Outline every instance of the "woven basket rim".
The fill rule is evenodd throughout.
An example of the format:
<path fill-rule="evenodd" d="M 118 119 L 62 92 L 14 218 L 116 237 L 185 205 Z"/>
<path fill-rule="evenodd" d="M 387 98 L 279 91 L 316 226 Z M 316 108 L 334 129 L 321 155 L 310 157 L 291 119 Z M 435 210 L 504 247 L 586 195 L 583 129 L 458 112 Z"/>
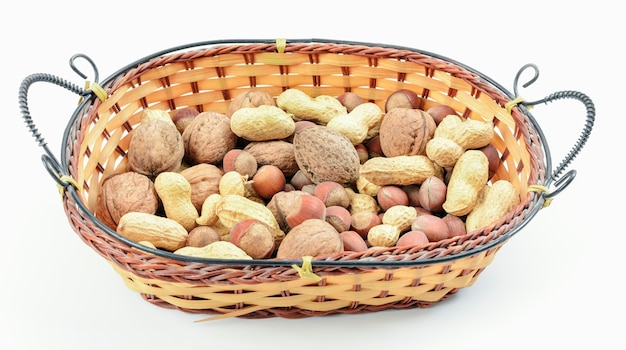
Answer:
<path fill-rule="evenodd" d="M 368 255 L 348 253 L 326 258 L 314 259 L 311 264 L 322 267 L 361 267 L 366 268 L 419 266 L 452 261 L 472 256 L 501 245 L 522 229 L 535 215 L 541 209 L 544 199 L 540 194 L 532 194 L 527 207 L 518 209 L 525 213 L 521 220 L 513 220 L 503 224 L 496 238 L 485 234 L 491 227 L 468 233 L 462 237 L 453 239 L 465 241 L 483 237 L 477 244 L 466 250 L 449 254 L 445 253 L 446 248 L 438 248 L 436 244 L 430 244 L 429 254 L 424 254 L 416 259 L 410 258 L 412 249 L 388 248 Z M 85 222 L 94 224 L 107 235 L 123 244 L 146 253 L 168 259 L 175 263 L 190 264 L 197 263 L 232 267 L 237 266 L 273 266 L 288 267 L 294 264 L 301 264 L 303 260 L 265 259 L 242 260 L 198 258 L 178 255 L 163 250 L 150 248 L 126 238 L 111 229 L 95 217 L 83 202 L 77 190 L 70 186 L 67 191 L 68 196 L 81 214 Z M 102 86 L 114 86 L 119 77 L 130 72 L 150 69 L 152 62 L 171 58 L 176 55 L 191 55 L 209 50 L 244 50 L 248 47 L 258 47 L 258 45 L 267 45 L 268 50 L 275 50 L 276 40 L 264 39 L 258 40 L 244 39 L 205 41 L 182 45 L 159 51 L 130 63 L 107 77 L 101 82 Z M 466 65 L 441 55 L 413 48 L 384 44 L 339 40 L 317 39 L 287 39 L 287 48 L 310 46 L 312 50 L 327 47 L 338 48 L 353 47 L 356 51 L 377 48 L 397 50 L 399 54 L 418 54 L 457 67 L 471 75 L 479 83 L 488 85 L 509 99 L 514 99 L 513 94 L 486 75 Z M 531 126 L 541 143 L 540 151 L 546 169 L 550 169 L 550 154 L 544 150 L 545 138 L 538 124 L 528 110 L 521 105 L 517 109 Z M 63 144 L 67 145 L 74 131 L 71 126 L 78 122 L 80 111 L 90 107 L 97 108 L 100 102 L 94 95 L 83 100 L 72 115 L 63 136 Z M 68 156 L 72 149 L 63 149 L 60 162 L 65 165 L 70 163 Z"/>

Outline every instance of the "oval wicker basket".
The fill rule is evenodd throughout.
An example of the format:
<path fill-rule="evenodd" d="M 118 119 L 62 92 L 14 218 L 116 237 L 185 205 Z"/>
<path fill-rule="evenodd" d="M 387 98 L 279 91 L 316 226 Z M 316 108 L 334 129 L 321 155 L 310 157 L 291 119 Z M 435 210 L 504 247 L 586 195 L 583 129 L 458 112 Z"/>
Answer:
<path fill-rule="evenodd" d="M 550 173 L 550 156 L 541 130 L 523 103 L 519 103 L 511 93 L 475 70 L 436 54 L 396 46 L 314 39 L 289 41 L 257 40 L 210 41 L 181 46 L 159 52 L 132 63 L 85 91 L 50 75 L 28 77 L 23 83 L 20 102 L 28 126 L 45 150 L 44 163 L 57 182 L 64 187 L 63 205 L 72 228 L 84 242 L 109 262 L 128 287 L 154 305 L 196 313 L 215 314 L 212 318 L 233 317 L 257 318 L 276 317 L 294 318 L 342 313 L 354 313 L 430 306 L 473 284 L 501 247 L 533 217 L 549 198 L 548 194 L 533 189 L 546 189 L 555 178 Z M 349 90 L 382 107 L 387 97 L 398 89 L 412 89 L 424 100 L 423 110 L 437 103 L 450 105 L 466 117 L 492 121 L 496 136 L 493 141 L 501 156 L 501 165 L 491 180 L 508 179 L 524 194 L 521 204 L 496 223 L 465 235 L 410 249 L 391 248 L 360 253 L 344 253 L 322 259 L 289 261 L 272 259 L 245 261 L 190 258 L 148 248 L 126 239 L 107 227 L 92 214 L 103 177 L 126 170 L 126 153 L 131 132 L 138 124 L 141 111 L 147 107 L 171 111 L 184 107 L 224 112 L 232 98 L 251 89 L 261 90 L 276 96 L 288 88 L 298 88 L 313 96 L 323 94 L 337 96 Z M 56 161 L 31 121 L 26 104 L 26 89 L 36 81 L 54 82 L 83 96 L 83 100 L 73 114 L 63 136 L 63 148 L 60 162 Z M 593 118 L 593 104 L 585 98 L 589 119 Z M 565 179 L 571 180 L 575 174 L 571 171 Z"/>

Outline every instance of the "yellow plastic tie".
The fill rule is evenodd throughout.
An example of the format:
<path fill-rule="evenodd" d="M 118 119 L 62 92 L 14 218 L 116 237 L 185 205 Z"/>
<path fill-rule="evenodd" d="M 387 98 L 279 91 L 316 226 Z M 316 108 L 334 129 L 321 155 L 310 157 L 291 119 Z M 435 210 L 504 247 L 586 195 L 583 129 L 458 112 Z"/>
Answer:
<path fill-rule="evenodd" d="M 313 274 L 312 263 L 312 256 L 303 256 L 302 258 L 303 264 L 302 262 L 302 267 L 300 267 L 295 264 L 291 266 L 297 271 L 301 278 L 312 278 L 316 280 L 316 281 L 320 281 L 322 278 L 314 273 Z"/>
<path fill-rule="evenodd" d="M 280 53 L 284 53 L 286 46 L 286 38 L 277 38 L 276 41 L 277 52 Z"/>
<path fill-rule="evenodd" d="M 105 101 L 108 96 L 106 92 L 99 84 L 95 82 L 91 83 L 87 80 L 86 80 L 84 85 L 84 89 L 87 90 L 91 89 L 94 94 L 102 101 Z M 81 96 L 78 101 L 78 105 L 79 104 L 83 101 L 83 97 Z"/>
<path fill-rule="evenodd" d="M 546 186 L 540 185 L 530 185 L 528 188 L 528 192 L 541 192 L 548 193 L 549 195 L 549 190 Z M 542 208 L 544 208 L 548 207 L 551 203 L 553 198 L 547 198 L 544 203 L 543 202 Z"/>
<path fill-rule="evenodd" d="M 508 114 L 511 114 L 512 108 L 524 101 L 525 100 L 521 97 L 518 97 L 513 100 L 510 101 L 505 104 L 505 109 L 506 109 Z M 532 106 L 530 106 L 526 108 L 532 108 Z"/>
<path fill-rule="evenodd" d="M 90 84 L 90 88 L 94 93 L 101 101 L 105 101 L 107 99 L 108 95 L 106 92 L 98 83 L 94 82 Z"/>
<path fill-rule="evenodd" d="M 59 178 L 60 181 L 68 183 L 72 185 L 79 190 L 81 190 L 81 189 L 77 181 L 70 176 L 68 175 L 64 175 Z M 57 187 L 62 200 L 65 192 L 65 186 L 63 186 L 57 183 Z"/>

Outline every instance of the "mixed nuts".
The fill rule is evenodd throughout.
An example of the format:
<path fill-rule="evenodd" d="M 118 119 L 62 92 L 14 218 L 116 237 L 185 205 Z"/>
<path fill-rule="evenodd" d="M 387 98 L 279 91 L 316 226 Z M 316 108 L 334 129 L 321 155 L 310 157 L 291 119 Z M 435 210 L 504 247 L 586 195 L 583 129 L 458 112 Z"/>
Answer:
<path fill-rule="evenodd" d="M 98 195 L 96 217 L 123 236 L 149 246 L 184 255 L 214 258 L 263 259 L 299 259 L 306 255 L 319 258 L 347 251 L 359 252 L 380 247 L 414 247 L 468 233 L 493 223 L 520 203 L 518 189 L 506 180 L 489 181 L 501 164 L 498 151 L 492 143 L 494 132 L 491 122 L 462 117 L 449 106 L 438 105 L 422 110 L 423 101 L 413 92 L 404 89 L 392 94 L 383 109 L 350 91 L 338 96 L 310 96 L 297 89 L 288 89 L 275 97 L 260 91 L 248 91 L 235 97 L 224 114 L 212 111 L 199 112 L 187 107 L 172 112 L 144 109 L 140 125 L 133 130 L 127 153 L 129 167 L 126 172 L 104 179 Z"/>

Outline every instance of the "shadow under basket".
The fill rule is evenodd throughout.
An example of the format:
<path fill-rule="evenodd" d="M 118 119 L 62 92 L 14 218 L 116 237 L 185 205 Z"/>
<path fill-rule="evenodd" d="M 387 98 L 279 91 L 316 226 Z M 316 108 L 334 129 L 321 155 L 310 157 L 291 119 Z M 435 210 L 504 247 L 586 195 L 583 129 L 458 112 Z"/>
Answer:
<path fill-rule="evenodd" d="M 438 55 L 410 48 L 378 44 L 308 39 L 304 40 L 244 40 L 210 41 L 185 45 L 158 52 L 132 63 L 98 83 L 96 66 L 84 54 L 73 57 L 87 59 L 96 73 L 95 83 L 84 89 L 48 74 L 34 74 L 25 79 L 20 89 L 20 103 L 27 126 L 46 152 L 43 157 L 45 167 L 63 189 L 63 205 L 72 228 L 85 243 L 107 260 L 129 288 L 154 305 L 195 313 L 211 315 L 210 319 L 229 317 L 258 318 L 277 317 L 292 318 L 428 307 L 473 284 L 502 246 L 530 220 L 559 191 L 573 179 L 575 170 L 558 177 L 584 143 L 593 123 L 594 105 L 584 94 L 574 92 L 558 93 L 541 102 L 562 98 L 577 98 L 586 105 L 588 119 L 583 135 L 568 158 L 553 172 L 545 137 L 524 102 L 484 75 L 467 66 Z M 288 88 L 297 88 L 312 96 L 325 95 L 337 96 L 349 91 L 383 108 L 388 95 L 400 89 L 409 89 L 421 96 L 423 110 L 437 104 L 450 105 L 465 118 L 492 121 L 495 135 L 492 143 L 500 153 L 501 165 L 490 180 L 507 179 L 523 193 L 520 205 L 496 222 L 479 230 L 423 246 L 378 249 L 360 253 L 348 252 L 317 259 L 284 260 L 272 259 L 238 260 L 190 258 L 146 247 L 121 236 L 94 217 L 95 203 L 104 178 L 127 170 L 126 154 L 132 130 L 138 125 L 143 109 L 150 108 L 172 112 L 185 107 L 224 113 L 233 97 L 251 90 L 265 91 L 275 97 Z M 64 131 L 60 162 L 54 158 L 30 118 L 26 101 L 28 86 L 39 81 L 54 83 L 80 95 L 82 99 Z M 555 192 L 546 191 L 551 184 L 558 186 Z"/>

